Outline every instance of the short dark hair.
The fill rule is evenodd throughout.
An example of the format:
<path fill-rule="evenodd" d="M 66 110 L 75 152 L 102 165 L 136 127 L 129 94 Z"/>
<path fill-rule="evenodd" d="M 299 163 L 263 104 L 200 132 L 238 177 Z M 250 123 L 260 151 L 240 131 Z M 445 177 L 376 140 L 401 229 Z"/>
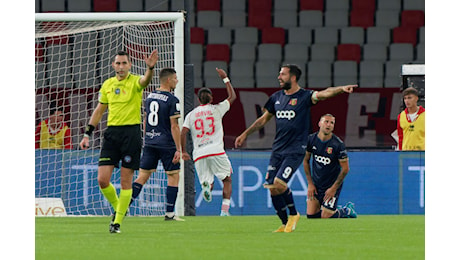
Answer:
<path fill-rule="evenodd" d="M 117 52 L 116 55 L 113 56 L 113 60 L 115 60 L 115 58 L 117 55 L 120 56 L 127 56 L 128 60 L 130 60 L 130 56 L 128 52 L 121 50 Z"/>
<path fill-rule="evenodd" d="M 59 111 L 63 112 L 63 109 L 59 107 L 58 108 L 57 102 L 53 100 L 54 101 L 51 101 L 49 105 L 50 109 L 50 115 L 54 115 L 57 111 Z"/>
<path fill-rule="evenodd" d="M 207 104 L 211 102 L 212 92 L 209 88 L 204 87 L 200 89 L 197 94 L 198 96 L 198 98 L 201 104 Z"/>
<path fill-rule="evenodd" d="M 160 82 L 164 79 L 174 74 L 176 74 L 176 73 L 175 69 L 171 68 L 164 68 L 160 71 L 159 76 Z"/>
<path fill-rule="evenodd" d="M 295 64 L 286 64 L 281 66 L 282 68 L 284 67 L 289 69 L 290 76 L 294 76 L 296 77 L 296 81 L 298 82 L 302 73 L 301 69 Z"/>
<path fill-rule="evenodd" d="M 418 93 L 417 89 L 416 89 L 413 87 L 409 87 L 405 89 L 404 89 L 402 93 L 403 97 L 408 95 L 412 94 L 418 97 Z"/>

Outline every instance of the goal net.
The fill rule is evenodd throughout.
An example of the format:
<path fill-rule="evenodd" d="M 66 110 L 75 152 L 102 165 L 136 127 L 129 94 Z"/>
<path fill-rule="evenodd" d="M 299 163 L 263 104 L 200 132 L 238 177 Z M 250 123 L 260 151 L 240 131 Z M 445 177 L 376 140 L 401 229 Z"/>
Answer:
<path fill-rule="evenodd" d="M 183 85 L 183 13 L 59 13 L 49 14 L 36 14 L 35 27 L 35 121 L 36 128 L 35 155 L 35 181 L 36 215 L 50 215 L 65 210 L 66 215 L 110 215 L 113 211 L 99 190 L 97 179 L 98 158 L 103 136 L 107 123 L 107 111 L 95 130 L 88 150 L 80 150 L 79 145 L 89 119 L 98 102 L 98 92 L 104 80 L 115 75 L 111 63 L 118 50 L 126 50 L 130 55 L 132 63 L 131 73 L 143 75 L 146 68 L 142 55 L 148 55 L 156 48 L 159 53 L 159 60 L 154 70 L 154 76 L 150 85 L 144 90 L 144 97 L 159 85 L 158 73 L 162 68 L 171 67 L 176 69 L 179 80 L 175 95 L 182 99 Z M 130 215 L 165 215 L 165 205 L 166 175 L 161 164 L 144 187 L 138 199 L 130 206 Z M 62 120 L 68 126 L 70 138 L 65 139 L 63 146 L 54 147 L 54 139 L 61 140 L 51 127 Z M 119 193 L 120 173 L 117 167 L 112 177 L 112 181 Z M 182 205 L 179 194 L 176 209 L 180 212 Z M 54 203 L 62 200 L 62 205 L 46 205 L 47 201 Z M 44 133 L 41 140 L 37 129 Z M 51 139 L 48 146 L 46 138 Z"/>

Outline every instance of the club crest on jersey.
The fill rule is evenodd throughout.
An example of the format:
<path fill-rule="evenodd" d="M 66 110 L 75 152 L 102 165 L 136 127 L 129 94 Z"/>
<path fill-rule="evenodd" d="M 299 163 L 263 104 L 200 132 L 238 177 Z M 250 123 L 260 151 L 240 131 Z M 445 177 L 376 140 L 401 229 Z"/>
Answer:
<path fill-rule="evenodd" d="M 289 103 L 291 106 L 295 106 L 297 103 L 297 98 L 293 98 L 295 99 L 291 99 L 289 102 Z"/>
<path fill-rule="evenodd" d="M 328 154 L 332 154 L 333 148 L 332 147 L 328 147 L 326 151 Z"/>

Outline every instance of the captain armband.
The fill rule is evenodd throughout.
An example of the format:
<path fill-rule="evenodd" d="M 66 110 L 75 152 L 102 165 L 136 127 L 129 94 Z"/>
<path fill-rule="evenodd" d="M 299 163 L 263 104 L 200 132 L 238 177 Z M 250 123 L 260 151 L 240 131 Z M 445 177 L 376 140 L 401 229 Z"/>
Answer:
<path fill-rule="evenodd" d="M 95 126 L 89 124 L 89 126 L 88 124 L 85 130 L 84 137 L 88 137 L 89 138 L 92 134 L 93 130 L 94 132 Z"/>

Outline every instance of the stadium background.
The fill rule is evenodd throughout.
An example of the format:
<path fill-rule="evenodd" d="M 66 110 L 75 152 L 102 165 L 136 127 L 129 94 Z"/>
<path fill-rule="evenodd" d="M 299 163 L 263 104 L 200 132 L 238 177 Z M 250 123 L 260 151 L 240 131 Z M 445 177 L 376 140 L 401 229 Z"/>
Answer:
<path fill-rule="evenodd" d="M 318 89 L 334 85 L 359 83 L 360 89 L 352 95 L 343 95 L 319 104 L 312 111 L 314 131 L 321 114 L 328 112 L 337 116 L 336 134 L 344 140 L 348 147 L 364 150 L 392 150 L 395 144 L 390 135 L 396 128 L 396 118 L 402 106 L 400 91 L 401 85 L 400 66 L 407 63 L 424 64 L 424 1 L 411 0 L 385 1 L 328 0 L 322 1 L 250 1 L 197 1 L 190 1 L 189 17 L 191 61 L 195 68 L 194 80 L 195 90 L 203 85 L 212 88 L 218 101 L 225 96 L 225 90 L 213 71 L 216 66 L 226 68 L 240 98 L 225 118 L 225 142 L 227 150 L 232 147 L 235 136 L 248 126 L 260 113 L 266 98 L 278 88 L 276 77 L 280 63 L 295 63 L 302 67 L 303 75 L 300 84 L 309 88 Z M 68 1 L 64 0 L 36 0 L 35 12 L 119 12 L 142 11 L 174 11 L 183 9 L 183 1 L 105 0 Z M 81 90 L 72 87 L 63 90 L 56 86 L 48 86 L 37 91 L 36 98 L 50 100 L 56 95 L 63 97 L 63 105 L 67 113 L 73 109 L 73 104 L 65 97 Z M 272 124 L 249 141 L 247 149 L 269 149 L 274 132 Z M 36 46 L 36 63 L 44 62 L 41 58 L 47 46 Z M 41 120 L 46 108 L 36 108 L 36 125 Z M 396 184 L 399 192 L 402 180 L 389 179 L 383 182 Z M 353 184 L 351 174 L 345 186 L 362 187 L 359 183 Z M 395 158 L 393 167 L 402 168 L 401 160 Z M 422 158 L 417 165 L 424 167 L 424 153 L 417 155 Z M 93 101 L 93 93 L 85 93 L 88 102 Z M 299 29 L 305 32 L 306 37 L 296 37 Z M 416 193 L 420 186 L 417 180 L 412 187 Z M 74 147 L 78 143 L 79 135 L 74 133 Z M 387 171 L 375 172 L 375 177 L 384 175 Z M 244 74 L 238 68 L 249 65 Z M 65 120 L 70 125 L 74 124 L 67 115 Z M 417 213 L 424 212 L 424 205 L 419 207 Z M 415 198 L 414 205 L 421 205 Z M 248 46 L 252 52 L 244 52 Z M 408 213 L 397 209 L 397 213 Z M 248 150 L 240 153 L 253 153 Z M 382 213 L 395 213 L 391 210 Z M 314 68 L 326 68 L 318 71 Z M 89 114 L 93 107 L 88 107 Z"/>

